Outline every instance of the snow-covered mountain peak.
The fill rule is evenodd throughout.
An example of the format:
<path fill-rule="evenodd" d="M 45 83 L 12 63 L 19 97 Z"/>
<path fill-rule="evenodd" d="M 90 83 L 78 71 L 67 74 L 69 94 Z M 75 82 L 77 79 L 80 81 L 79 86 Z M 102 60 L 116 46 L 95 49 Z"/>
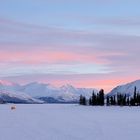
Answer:
<path fill-rule="evenodd" d="M 120 94 L 127 94 L 128 96 L 132 96 L 134 92 L 134 88 L 136 87 L 137 88 L 137 92 L 139 92 L 140 94 L 140 80 L 137 80 L 123 85 L 120 85 L 116 87 L 110 92 L 109 91 L 108 95 L 115 95 L 119 93 Z"/>
<path fill-rule="evenodd" d="M 40 99 L 46 102 L 48 102 L 48 99 L 51 102 L 77 102 L 79 99 L 79 97 L 81 94 L 87 97 L 88 98 L 92 95 L 93 89 L 83 88 L 77 88 L 69 84 L 64 85 L 60 87 L 56 87 L 50 84 L 42 83 L 38 82 L 34 82 L 23 85 L 16 84 L 11 82 L 1 80 L 0 92 L 3 93 L 8 93 L 10 94 L 2 94 L 3 96 L 2 95 L 3 99 L 6 95 L 6 99 L 11 96 L 9 95 L 11 94 L 14 100 L 14 94 L 17 98 L 21 97 L 19 95 L 23 94 L 28 95 L 34 99 Z M 11 101 L 11 98 L 10 99 Z"/>
<path fill-rule="evenodd" d="M 64 90 L 70 90 L 75 89 L 75 87 L 69 84 L 67 84 L 60 87 L 60 88 Z"/>

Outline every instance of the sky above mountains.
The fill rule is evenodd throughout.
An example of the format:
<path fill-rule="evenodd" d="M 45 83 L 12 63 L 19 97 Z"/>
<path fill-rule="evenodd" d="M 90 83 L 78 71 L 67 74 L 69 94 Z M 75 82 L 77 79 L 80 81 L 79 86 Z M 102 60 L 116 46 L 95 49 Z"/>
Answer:
<path fill-rule="evenodd" d="M 68 83 L 78 87 L 86 87 L 103 88 L 108 91 L 118 84 L 138 79 L 140 75 L 139 71 L 140 67 L 139 63 L 140 55 L 139 57 L 140 49 L 140 1 L 136 0 L 82 0 L 73 0 L 69 1 L 63 0 L 11 0 L 6 0 L 4 1 L 0 1 L 0 78 L 3 79 L 24 83 L 33 81 L 37 81 L 51 83 L 56 85 L 60 85 Z"/>

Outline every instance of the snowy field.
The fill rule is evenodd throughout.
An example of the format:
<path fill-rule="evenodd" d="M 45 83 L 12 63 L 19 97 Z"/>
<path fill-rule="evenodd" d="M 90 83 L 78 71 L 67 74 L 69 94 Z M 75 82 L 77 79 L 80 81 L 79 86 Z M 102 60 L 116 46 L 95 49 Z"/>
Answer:
<path fill-rule="evenodd" d="M 140 108 L 138 107 L 93 107 L 74 105 L 51 104 L 29 105 L 17 105 L 17 110 L 10 110 L 11 105 L 0 105 L 0 140 L 136 140 L 140 139 Z"/>

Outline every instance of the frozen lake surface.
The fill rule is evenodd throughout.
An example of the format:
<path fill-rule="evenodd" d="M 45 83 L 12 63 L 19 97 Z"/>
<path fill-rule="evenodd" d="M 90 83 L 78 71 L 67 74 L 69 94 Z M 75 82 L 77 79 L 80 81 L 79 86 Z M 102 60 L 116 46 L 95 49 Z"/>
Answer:
<path fill-rule="evenodd" d="M 56 104 L 24 105 L 16 105 L 16 110 L 10 110 L 11 104 L 6 105 L 0 105 L 0 140 L 136 140 L 140 139 L 140 107 L 94 107 L 64 104 Z"/>

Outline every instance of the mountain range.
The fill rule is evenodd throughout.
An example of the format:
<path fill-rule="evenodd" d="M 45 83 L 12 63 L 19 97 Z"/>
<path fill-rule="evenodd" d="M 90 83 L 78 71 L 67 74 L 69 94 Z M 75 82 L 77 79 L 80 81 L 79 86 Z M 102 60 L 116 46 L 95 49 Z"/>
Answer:
<path fill-rule="evenodd" d="M 35 82 L 24 85 L 22 85 L 8 81 L 0 80 L 0 100 L 2 100 L 7 103 L 74 103 L 78 102 L 80 94 L 81 95 L 83 95 L 87 97 L 88 98 L 92 95 L 93 89 L 96 93 L 97 91 L 96 89 L 88 88 L 76 88 L 73 86 L 68 84 L 60 87 L 56 87 L 52 85 L 48 84 L 41 83 Z"/>
<path fill-rule="evenodd" d="M 23 85 L 17 83 L 1 80 L 0 81 L 0 102 L 11 103 L 25 103 L 29 104 L 34 103 L 77 103 L 80 95 L 86 96 L 88 99 L 92 94 L 94 89 L 95 94 L 96 92 L 97 94 L 98 90 L 93 88 L 77 88 L 71 85 L 67 84 L 60 87 L 56 87 L 50 84 L 46 84 L 37 82 L 34 82 Z M 136 81 L 122 85 L 120 85 L 116 87 L 107 94 L 107 95 L 111 96 L 113 95 L 117 95 L 118 93 L 122 94 L 126 94 L 128 96 L 133 96 L 135 86 L 137 88 L 137 92 L 140 93 L 140 80 L 138 80 Z"/>

